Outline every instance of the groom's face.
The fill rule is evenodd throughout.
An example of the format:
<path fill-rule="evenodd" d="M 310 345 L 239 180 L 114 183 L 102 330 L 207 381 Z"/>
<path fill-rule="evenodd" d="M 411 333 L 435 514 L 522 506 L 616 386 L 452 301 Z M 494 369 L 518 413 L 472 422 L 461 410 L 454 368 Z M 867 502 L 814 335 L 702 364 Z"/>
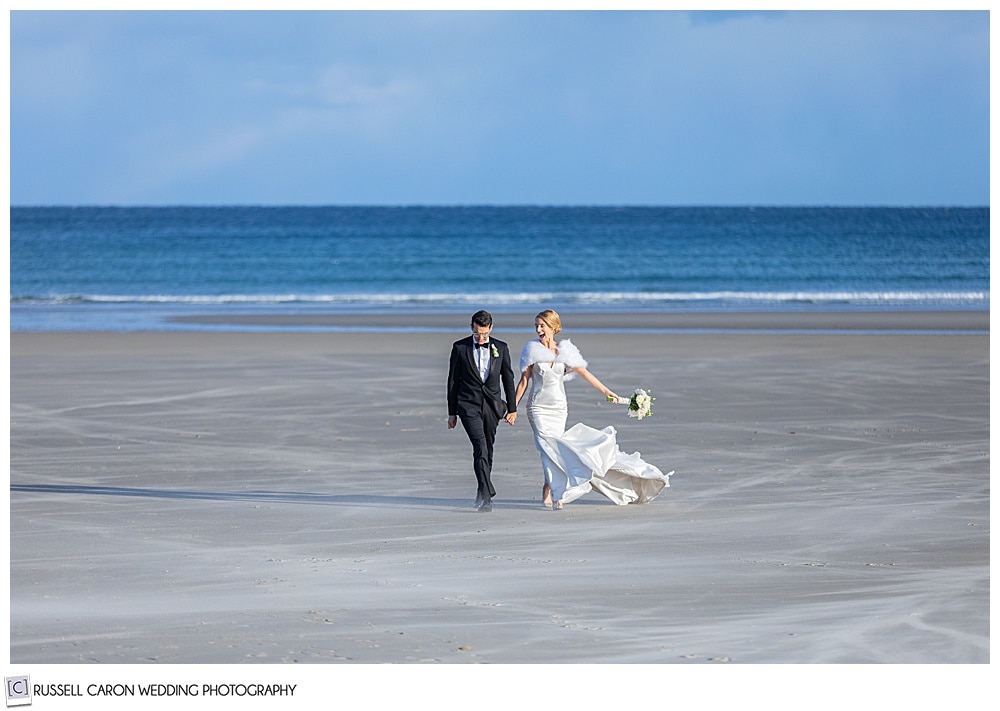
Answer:
<path fill-rule="evenodd" d="M 476 343 L 484 343 L 488 342 L 492 329 L 492 325 L 487 327 L 476 324 L 472 324 L 472 330 L 473 338 Z"/>

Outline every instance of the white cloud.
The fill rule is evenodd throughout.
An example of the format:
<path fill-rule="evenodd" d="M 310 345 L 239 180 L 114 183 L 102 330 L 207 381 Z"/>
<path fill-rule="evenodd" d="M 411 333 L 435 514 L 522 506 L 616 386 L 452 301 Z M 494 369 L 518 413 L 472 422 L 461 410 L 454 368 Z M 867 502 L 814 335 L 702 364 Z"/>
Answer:
<path fill-rule="evenodd" d="M 312 81 L 280 81 L 261 79 L 251 79 L 246 85 L 249 92 L 259 94 L 265 98 L 296 105 L 319 105 L 329 107 L 358 107 L 396 103 L 413 94 L 414 81 L 400 77 L 377 78 L 369 68 L 359 65 L 336 64 L 321 68 L 315 72 L 316 76 Z"/>

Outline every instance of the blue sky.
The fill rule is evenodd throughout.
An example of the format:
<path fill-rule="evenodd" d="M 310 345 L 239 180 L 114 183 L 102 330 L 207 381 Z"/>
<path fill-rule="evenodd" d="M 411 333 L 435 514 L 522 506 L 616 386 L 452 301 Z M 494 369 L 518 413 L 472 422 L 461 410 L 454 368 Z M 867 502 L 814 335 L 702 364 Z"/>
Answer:
<path fill-rule="evenodd" d="M 64 12 L 12 12 L 10 18 L 11 204 L 304 204 L 987 205 L 989 201 L 989 17 L 986 11 L 958 12 L 448 12 Z"/>

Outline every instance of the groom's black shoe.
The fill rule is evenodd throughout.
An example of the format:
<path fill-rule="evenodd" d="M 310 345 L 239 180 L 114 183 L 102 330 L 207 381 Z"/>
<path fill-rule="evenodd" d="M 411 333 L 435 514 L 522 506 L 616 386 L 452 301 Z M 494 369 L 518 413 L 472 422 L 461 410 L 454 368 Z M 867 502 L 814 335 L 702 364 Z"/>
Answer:
<path fill-rule="evenodd" d="M 483 503 L 483 498 L 481 494 L 477 494 L 476 501 L 475 499 L 474 507 L 477 509 L 481 507 Z"/>
<path fill-rule="evenodd" d="M 487 499 L 482 501 L 477 508 L 478 512 L 492 512 L 493 509 L 491 499 Z"/>

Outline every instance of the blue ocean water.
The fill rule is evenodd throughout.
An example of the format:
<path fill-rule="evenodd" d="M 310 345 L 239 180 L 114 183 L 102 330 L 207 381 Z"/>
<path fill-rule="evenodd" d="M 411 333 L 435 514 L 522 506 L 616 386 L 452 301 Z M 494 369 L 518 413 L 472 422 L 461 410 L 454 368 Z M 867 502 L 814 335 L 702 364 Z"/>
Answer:
<path fill-rule="evenodd" d="M 538 304 L 573 311 L 783 310 L 830 309 L 989 309 L 989 208 L 515 207 L 233 207 L 16 207 L 11 209 L 10 264 L 11 330 L 155 330 L 226 327 L 175 323 L 176 316 L 258 313 L 262 314 L 427 312 L 464 313 L 483 307 L 496 311 L 533 311 Z"/>

